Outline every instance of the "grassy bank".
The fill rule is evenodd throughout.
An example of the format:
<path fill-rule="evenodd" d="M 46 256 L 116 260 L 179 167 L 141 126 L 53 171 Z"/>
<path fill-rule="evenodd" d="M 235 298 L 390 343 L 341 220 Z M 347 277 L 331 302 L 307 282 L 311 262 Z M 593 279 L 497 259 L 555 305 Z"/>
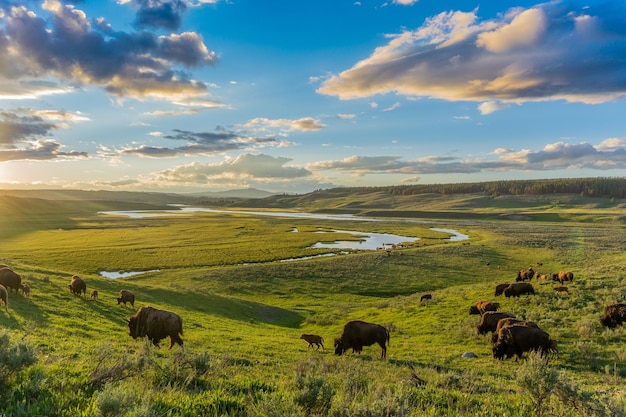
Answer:
<path fill-rule="evenodd" d="M 12 266 L 32 288 L 31 298 L 10 294 L 9 313 L 0 312 L 2 377 L 0 394 L 5 415 L 166 416 L 218 415 L 283 416 L 361 416 L 374 415 L 437 416 L 620 415 L 625 411 L 626 334 L 622 328 L 612 331 L 601 328 L 598 322 L 605 304 L 622 300 L 626 283 L 626 229 L 620 224 L 569 220 L 556 222 L 508 220 L 496 212 L 497 221 L 424 224 L 384 221 L 372 223 L 266 217 L 235 214 L 196 214 L 192 216 L 142 219 L 102 216 L 73 201 L 74 211 L 50 213 L 42 203 L 38 222 L 4 222 L 13 226 L 0 231 L 0 261 Z M 500 301 L 504 310 L 536 322 L 559 342 L 559 352 L 547 365 L 538 359 L 498 361 L 492 358 L 489 337 L 476 334 L 477 316 L 468 315 L 469 306 L 481 298 Z M 125 319 L 135 311 L 114 301 L 120 289 L 129 289 L 137 295 L 136 307 L 147 304 L 177 312 L 183 317 L 185 349 L 154 348 L 129 336 Z M 317 232 L 332 229 L 374 231 L 421 237 L 416 244 L 391 251 L 366 251 L 296 262 L 279 260 L 317 253 L 307 247 L 325 236 Z M 385 325 L 392 331 L 387 360 L 381 362 L 379 346 L 365 347 L 361 355 L 334 356 L 332 342 L 348 319 L 360 319 Z M 514 281 L 516 272 L 531 265 L 544 273 L 571 269 L 576 276 L 568 294 L 555 294 L 552 282 L 533 282 L 538 295 L 513 299 L 492 296 L 495 284 Z M 72 274 L 82 275 L 90 289 L 99 290 L 99 300 L 72 296 L 66 287 Z M 99 270 L 129 271 L 157 269 L 161 270 L 115 281 L 98 276 Z M 429 230 L 433 225 L 453 228 L 471 236 L 468 242 L 448 242 L 447 235 Z M 299 336 L 303 333 L 322 334 L 327 349 L 313 352 Z M 588 208 L 584 212 L 597 220 L 607 214 L 601 208 Z M 432 302 L 419 303 L 423 293 L 433 294 Z M 573 207 L 556 214 L 566 219 Z M 461 357 L 464 352 L 474 352 L 477 358 Z M 505 214 L 521 211 L 518 207 L 506 209 Z"/>

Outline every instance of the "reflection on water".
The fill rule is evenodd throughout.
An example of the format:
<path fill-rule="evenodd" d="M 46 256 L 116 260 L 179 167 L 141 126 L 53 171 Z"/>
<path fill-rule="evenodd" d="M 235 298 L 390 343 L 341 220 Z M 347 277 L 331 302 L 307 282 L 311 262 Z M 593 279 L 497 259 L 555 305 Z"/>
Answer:
<path fill-rule="evenodd" d="M 359 236 L 361 240 L 340 241 L 340 240 L 329 243 L 318 242 L 310 247 L 317 248 L 342 249 L 365 250 L 375 250 L 383 248 L 389 248 L 404 242 L 416 242 L 419 238 L 401 236 L 390 234 L 363 232 L 340 230 L 333 230 L 332 233 L 342 233 L 351 234 L 355 236 Z"/>
<path fill-rule="evenodd" d="M 395 220 L 355 216 L 350 214 L 328 214 L 293 212 L 256 211 L 234 210 L 221 210 L 198 207 L 183 207 L 173 210 L 135 211 L 103 211 L 98 214 L 126 216 L 132 218 L 143 218 L 169 216 L 189 215 L 198 212 L 260 215 L 265 216 L 331 220 L 354 221 L 364 222 L 397 221 L 411 223 L 428 223 L 427 221 L 408 219 Z M 409 237 L 390 234 L 341 230 L 332 230 L 327 233 L 345 233 L 359 236 L 360 240 L 343 241 L 339 240 L 329 243 L 317 242 L 311 248 L 320 248 L 354 250 L 367 250 L 388 249 L 406 242 L 414 242 L 420 239 L 416 237 Z M 469 236 L 452 229 L 438 228 L 430 228 L 430 230 L 452 234 L 449 241 L 460 241 L 469 239 Z M 102 271 L 101 275 L 111 278 L 121 278 L 153 271 L 131 272 L 127 273 L 107 272 Z M 303 260 L 326 256 L 333 256 L 337 253 L 327 253 L 316 255 L 281 260 L 286 261 Z M 298 233 L 298 228 L 294 227 L 291 232 Z"/>
<path fill-rule="evenodd" d="M 449 238 L 450 241 L 458 241 L 467 240 L 469 239 L 469 235 L 464 234 L 460 233 L 457 231 L 452 229 L 438 228 L 430 228 L 430 230 L 442 232 L 451 234 L 454 235 Z"/>
<path fill-rule="evenodd" d="M 122 278 L 138 275 L 151 272 L 160 272 L 159 268 L 154 270 L 140 271 L 122 272 L 118 272 L 102 271 L 101 270 L 99 274 L 104 277 L 113 279 Z"/>

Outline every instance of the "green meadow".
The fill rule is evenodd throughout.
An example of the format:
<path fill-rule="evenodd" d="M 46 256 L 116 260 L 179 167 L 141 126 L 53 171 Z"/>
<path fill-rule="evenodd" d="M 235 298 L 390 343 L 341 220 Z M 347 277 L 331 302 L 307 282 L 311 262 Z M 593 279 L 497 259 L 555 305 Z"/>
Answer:
<path fill-rule="evenodd" d="M 32 289 L 29 298 L 10 292 L 8 313 L 0 309 L 0 416 L 550 416 L 620 416 L 626 414 L 626 330 L 605 330 L 599 323 L 605 305 L 626 299 L 626 235 L 624 202 L 568 196 L 497 198 L 474 195 L 400 197 L 388 198 L 376 193 L 355 193 L 347 196 L 311 199 L 278 197 L 265 201 L 265 209 L 376 215 L 381 221 L 371 222 L 205 212 L 138 219 L 98 213 L 104 210 L 161 209 L 165 206 L 124 201 L 60 200 L 8 197 L 0 205 L 0 262 L 11 266 Z M 535 355 L 501 361 L 492 358 L 490 335 L 477 335 L 479 317 L 467 314 L 477 300 L 499 301 L 503 310 L 535 322 L 558 342 L 559 352 L 545 361 Z M 163 340 L 159 349 L 129 336 L 126 319 L 143 304 L 174 311 L 183 318 L 184 350 Z M 380 346 L 365 347 L 361 354 L 334 355 L 333 340 L 351 318 L 386 325 L 391 335 L 386 360 L 380 360 Z M 416 242 L 389 250 L 346 251 L 332 256 L 284 262 L 289 259 L 328 253 L 335 250 L 309 248 L 317 242 L 358 239 L 335 230 L 389 233 L 420 238 Z M 530 267 L 545 274 L 569 269 L 575 276 L 567 294 L 553 292 L 554 281 L 532 281 L 537 295 L 517 298 L 494 297 L 496 284 L 515 281 L 516 271 Z M 98 290 L 98 300 L 71 295 L 67 286 L 74 273 L 87 281 L 87 292 Z M 264 200 L 216 202 L 215 208 L 263 209 Z M 326 349 L 314 350 L 298 337 L 304 332 L 322 335 Z M 135 308 L 117 304 L 116 297 L 121 288 L 136 293 Z M 450 234 L 433 231 L 432 227 L 454 229 L 471 237 L 465 241 L 449 241 Z M 120 272 L 154 271 L 113 280 L 100 275 L 101 271 Z M 430 302 L 419 302 L 425 293 L 433 294 Z M 475 353 L 475 358 L 462 357 L 465 352 Z"/>

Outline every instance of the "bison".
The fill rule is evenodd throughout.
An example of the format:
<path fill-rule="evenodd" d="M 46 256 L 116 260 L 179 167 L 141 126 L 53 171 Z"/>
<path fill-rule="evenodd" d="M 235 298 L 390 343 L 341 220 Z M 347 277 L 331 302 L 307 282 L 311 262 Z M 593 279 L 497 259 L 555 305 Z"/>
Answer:
<path fill-rule="evenodd" d="M 490 332 L 494 332 L 497 326 L 499 320 L 505 318 L 509 317 L 516 318 L 513 314 L 506 312 L 486 311 L 481 317 L 480 323 L 477 325 L 478 333 L 482 335 Z"/>
<path fill-rule="evenodd" d="M 5 267 L 0 269 L 0 285 L 3 285 L 7 291 L 14 290 L 17 294 L 20 289 L 21 291 L 21 280 L 22 280 L 21 276 L 14 271 L 10 267 Z"/>
<path fill-rule="evenodd" d="M 504 290 L 511 284 L 508 283 L 501 283 L 503 284 L 498 284 L 495 289 L 495 296 L 499 296 L 499 295 L 503 294 Z"/>
<path fill-rule="evenodd" d="M 86 295 L 86 284 L 83 279 L 76 275 L 72 276 L 71 281 L 68 285 L 70 292 L 76 295 L 81 295 L 81 292 L 85 297 Z"/>
<path fill-rule="evenodd" d="M 4 303 L 6 313 L 7 311 L 8 313 L 8 292 L 6 288 L 2 285 L 0 285 L 0 301 Z"/>
<path fill-rule="evenodd" d="M 567 286 L 558 286 L 553 288 L 554 291 L 560 293 L 562 292 L 569 293 L 569 290 Z"/>
<path fill-rule="evenodd" d="M 616 303 L 605 306 L 604 311 L 604 316 L 600 321 L 603 326 L 613 329 L 624 322 L 626 322 L 626 304 L 620 303 Z"/>
<path fill-rule="evenodd" d="M 557 351 L 557 342 L 550 338 L 549 334 L 538 328 L 521 325 L 514 325 L 501 328 L 496 343 L 494 343 L 492 350 L 494 358 L 499 359 L 510 358 L 515 354 L 516 360 L 521 358 L 524 352 L 537 351 L 544 357 L 549 353 Z"/>
<path fill-rule="evenodd" d="M 167 337 L 171 338 L 169 349 L 177 342 L 183 348 L 183 341 L 180 336 L 183 334 L 182 319 L 179 315 L 173 312 L 154 308 L 150 306 L 143 306 L 132 316 L 128 318 L 129 335 L 135 339 L 139 337 L 147 337 L 154 345 L 158 347 L 161 340 Z"/>
<path fill-rule="evenodd" d="M 25 283 L 23 284 L 21 284 L 21 290 L 23 295 L 27 297 L 30 297 L 31 289 L 29 285 L 30 284 Z"/>
<path fill-rule="evenodd" d="M 497 311 L 500 307 L 500 303 L 496 302 L 484 301 L 478 301 L 474 306 L 470 306 L 469 313 L 470 315 L 474 315 L 483 314 L 487 311 Z"/>
<path fill-rule="evenodd" d="M 390 339 L 389 331 L 383 326 L 358 320 L 346 322 L 343 328 L 341 336 L 335 339 L 334 343 L 336 355 L 342 355 L 348 348 L 352 348 L 354 352 L 360 353 L 363 346 L 369 346 L 377 342 L 382 347 L 381 359 L 386 358 L 386 344 Z"/>
<path fill-rule="evenodd" d="M 420 297 L 420 303 L 430 301 L 428 300 L 432 300 L 432 295 L 430 294 L 425 294 Z"/>
<path fill-rule="evenodd" d="M 517 272 L 516 281 L 517 282 L 528 280 L 532 280 L 535 274 L 535 272 L 532 268 L 530 266 L 528 270 L 522 270 Z"/>
<path fill-rule="evenodd" d="M 504 291 L 505 297 L 518 297 L 521 295 L 526 294 L 530 295 L 531 294 L 535 295 L 534 287 L 529 283 L 521 282 L 517 282 L 509 285 Z"/>
<path fill-rule="evenodd" d="M 552 277 L 553 281 L 558 281 L 562 286 L 563 282 L 568 281 L 573 282 L 573 273 L 569 271 L 560 271 L 557 273 L 552 274 Z"/>
<path fill-rule="evenodd" d="M 126 303 L 129 302 L 134 309 L 134 306 L 135 296 L 133 292 L 126 290 L 120 290 L 117 300 L 118 305 L 123 302 L 126 307 Z"/>
<path fill-rule="evenodd" d="M 314 344 L 318 350 L 320 346 L 321 346 L 324 351 L 323 339 L 321 336 L 313 334 L 303 334 L 299 337 L 307 342 L 308 342 L 308 347 L 313 347 Z"/>
<path fill-rule="evenodd" d="M 90 294 L 90 298 L 92 298 L 96 301 L 98 300 L 98 296 L 99 296 L 98 290 L 94 290 L 96 289 L 92 290 Z"/>
<path fill-rule="evenodd" d="M 524 319 L 510 318 L 503 318 L 498 321 L 495 331 L 492 334 L 492 344 L 497 342 L 499 332 L 501 328 L 510 326 L 515 325 L 521 325 L 523 326 L 539 328 L 535 322 L 523 320 Z"/>

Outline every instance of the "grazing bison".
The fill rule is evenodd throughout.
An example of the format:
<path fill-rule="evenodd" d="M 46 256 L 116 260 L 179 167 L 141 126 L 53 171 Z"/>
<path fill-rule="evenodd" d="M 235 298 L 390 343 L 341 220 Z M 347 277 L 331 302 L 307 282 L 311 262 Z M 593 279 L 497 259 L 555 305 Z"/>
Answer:
<path fill-rule="evenodd" d="M 532 268 L 533 267 L 528 267 L 530 268 L 526 270 L 522 270 L 517 272 L 516 281 L 517 282 L 528 280 L 532 280 L 534 276 L 535 272 Z"/>
<path fill-rule="evenodd" d="M 494 358 L 499 359 L 510 358 L 515 354 L 516 360 L 521 358 L 524 352 L 536 351 L 540 352 L 542 356 L 546 356 L 548 353 L 557 351 L 557 342 L 550 338 L 549 334 L 538 328 L 520 325 L 514 325 L 501 328 L 498 334 L 498 338 L 492 349 Z"/>
<path fill-rule="evenodd" d="M 430 294 L 425 294 L 420 297 L 420 303 L 426 301 L 432 300 L 432 295 Z"/>
<path fill-rule="evenodd" d="M 363 346 L 369 346 L 377 342 L 382 347 L 381 359 L 386 358 L 386 344 L 390 339 L 389 331 L 381 325 L 369 323 L 357 320 L 347 322 L 344 326 L 340 337 L 335 339 L 334 343 L 336 355 L 342 355 L 348 348 L 352 348 L 354 352 L 360 353 Z"/>
<path fill-rule="evenodd" d="M 484 301 L 478 301 L 474 306 L 470 306 L 469 313 L 470 315 L 474 315 L 483 314 L 487 311 L 497 311 L 500 307 L 500 303 L 496 302 Z"/>
<path fill-rule="evenodd" d="M 480 322 L 477 327 L 479 335 L 485 334 L 489 332 L 494 332 L 497 326 L 499 320 L 510 317 L 515 318 L 513 314 L 505 312 L 487 311 L 481 317 Z"/>
<path fill-rule="evenodd" d="M 558 286 L 553 288 L 553 290 L 556 292 L 562 292 L 569 293 L 569 291 L 568 287 L 564 286 Z"/>
<path fill-rule="evenodd" d="M 535 322 L 523 320 L 524 319 L 510 318 L 503 318 L 498 321 L 495 331 L 492 334 L 492 344 L 497 342 L 499 332 L 501 328 L 516 325 L 539 328 Z"/>
<path fill-rule="evenodd" d="M 552 274 L 552 277 L 553 281 L 558 281 L 562 286 L 563 282 L 568 281 L 573 282 L 573 273 L 569 271 L 560 271 L 557 273 Z"/>
<path fill-rule="evenodd" d="M 0 285 L 2 285 L 8 290 L 13 289 L 17 294 L 20 289 L 21 291 L 21 276 L 10 268 L 6 267 L 1 269 L 0 270 Z"/>
<path fill-rule="evenodd" d="M 90 298 L 92 298 L 97 301 L 98 300 L 98 296 L 99 296 L 98 290 L 94 290 L 96 289 L 92 290 L 90 294 Z"/>
<path fill-rule="evenodd" d="M 23 284 L 21 284 L 21 286 L 22 294 L 27 297 L 30 297 L 31 289 L 29 285 L 30 284 L 25 283 Z"/>
<path fill-rule="evenodd" d="M 6 288 L 2 285 L 0 285 L 0 301 L 4 303 L 6 313 L 7 311 L 8 313 L 8 292 Z"/>
<path fill-rule="evenodd" d="M 70 290 L 70 292 L 76 295 L 81 295 L 81 292 L 85 297 L 86 295 L 86 284 L 83 279 L 76 275 L 72 276 L 70 284 L 68 286 Z"/>
<path fill-rule="evenodd" d="M 313 334 L 302 334 L 300 338 L 308 342 L 308 347 L 313 347 L 314 344 L 318 350 L 320 346 L 321 346 L 324 351 L 323 339 L 321 336 Z"/>
<path fill-rule="evenodd" d="M 534 287 L 529 283 L 521 282 L 517 282 L 509 285 L 504 291 L 505 297 L 518 297 L 521 295 L 526 294 L 530 295 L 531 294 L 535 295 Z"/>
<path fill-rule="evenodd" d="M 495 296 L 499 296 L 499 295 L 503 294 L 504 290 L 511 284 L 508 283 L 501 283 L 503 284 L 498 284 L 495 289 Z"/>
<path fill-rule="evenodd" d="M 626 304 L 620 303 L 616 303 L 605 306 L 604 311 L 604 317 L 600 321 L 603 326 L 613 329 L 624 322 L 626 322 Z"/>
<path fill-rule="evenodd" d="M 129 333 L 134 339 L 147 336 L 154 346 L 159 346 L 159 342 L 166 337 L 170 337 L 170 343 L 169 350 L 176 343 L 183 347 L 183 341 L 180 336 L 183 334 L 182 323 L 182 318 L 177 314 L 173 312 L 154 308 L 150 306 L 143 306 L 132 316 L 128 318 Z"/>
<path fill-rule="evenodd" d="M 134 306 L 135 296 L 133 292 L 126 290 L 120 290 L 117 300 L 118 305 L 123 302 L 126 307 L 126 303 L 129 302 L 134 309 Z"/>

